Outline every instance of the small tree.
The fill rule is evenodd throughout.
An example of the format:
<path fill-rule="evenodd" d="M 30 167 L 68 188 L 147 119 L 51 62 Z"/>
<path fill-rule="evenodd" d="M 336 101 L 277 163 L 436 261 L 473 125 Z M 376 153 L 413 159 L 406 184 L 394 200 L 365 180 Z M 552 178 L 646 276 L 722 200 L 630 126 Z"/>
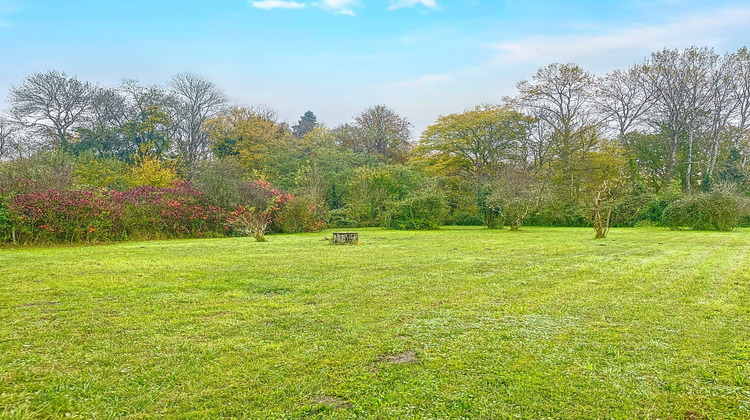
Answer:
<path fill-rule="evenodd" d="M 246 208 L 242 206 L 238 206 L 236 210 L 230 213 L 227 219 L 228 223 L 227 227 L 242 235 L 253 236 L 257 242 L 267 242 L 265 234 L 271 221 L 270 211 L 259 211 L 254 208 Z"/>
<path fill-rule="evenodd" d="M 614 199 L 610 181 L 604 180 L 594 200 L 594 210 L 593 225 L 595 232 L 595 239 L 601 239 L 606 238 L 610 227 L 610 222 Z"/>
<path fill-rule="evenodd" d="M 514 170 L 506 170 L 500 177 L 487 200 L 487 206 L 497 212 L 501 219 L 501 223 L 507 224 L 512 231 L 519 230 L 528 214 L 538 208 L 546 194 L 546 189 L 544 184 L 530 174 Z"/>

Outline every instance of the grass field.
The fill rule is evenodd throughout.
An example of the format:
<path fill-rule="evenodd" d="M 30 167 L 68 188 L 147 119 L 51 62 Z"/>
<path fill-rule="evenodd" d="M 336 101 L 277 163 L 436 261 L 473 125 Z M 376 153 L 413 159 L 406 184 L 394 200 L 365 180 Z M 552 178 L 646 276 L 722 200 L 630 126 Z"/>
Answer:
<path fill-rule="evenodd" d="M 453 418 L 750 418 L 750 230 L 725 233 L 670 231 L 659 229 L 613 229 L 608 240 L 594 241 L 590 229 L 528 227 L 519 232 L 456 228 L 425 232 L 400 232 L 361 228 L 359 246 L 328 246 L 320 234 L 270 236 L 267 244 L 249 238 L 145 242 L 85 247 L 0 249 L 0 417 L 137 418 L 171 416 L 189 418 L 245 417 L 258 418 L 304 417 Z"/>

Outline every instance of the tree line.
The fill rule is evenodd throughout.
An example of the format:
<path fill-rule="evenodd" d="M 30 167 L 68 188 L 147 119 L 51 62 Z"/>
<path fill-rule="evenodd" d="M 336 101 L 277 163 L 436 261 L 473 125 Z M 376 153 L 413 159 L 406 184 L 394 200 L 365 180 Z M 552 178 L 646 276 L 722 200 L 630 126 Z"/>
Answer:
<path fill-rule="evenodd" d="M 326 226 L 389 226 L 397 228 L 430 228 L 445 223 L 519 227 L 523 224 L 593 226 L 599 236 L 605 236 L 609 226 L 645 224 L 728 230 L 747 219 L 750 164 L 750 51 L 746 48 L 722 55 L 708 48 L 693 47 L 682 50 L 667 49 L 653 53 L 640 63 L 598 77 L 573 64 L 550 64 L 517 85 L 518 95 L 440 118 L 415 140 L 409 120 L 384 105 L 371 106 L 343 125 L 327 129 L 310 110 L 291 127 L 270 108 L 233 105 L 214 83 L 192 74 L 178 74 L 165 86 L 144 86 L 130 79 L 115 87 L 99 86 L 56 71 L 33 74 L 11 90 L 8 109 L 0 118 L 0 185 L 6 199 L 35 188 L 124 190 L 141 186 L 166 187 L 176 181 L 186 181 L 211 197 L 212 203 L 230 209 L 254 200 L 243 195 L 243 183 L 260 180 L 294 195 L 301 221 L 296 231 Z"/>

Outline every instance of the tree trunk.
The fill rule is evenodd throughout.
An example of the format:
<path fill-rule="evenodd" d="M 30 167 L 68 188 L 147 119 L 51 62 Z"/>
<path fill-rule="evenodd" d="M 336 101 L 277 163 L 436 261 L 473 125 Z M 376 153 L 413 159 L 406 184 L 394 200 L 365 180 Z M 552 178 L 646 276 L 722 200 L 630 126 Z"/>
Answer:
<path fill-rule="evenodd" d="M 692 167 L 693 145 L 693 133 L 690 129 L 688 137 L 688 159 L 686 173 L 686 189 L 689 194 L 691 191 L 691 185 Z"/>
<path fill-rule="evenodd" d="M 676 159 L 678 140 L 678 133 L 673 133 L 670 142 L 669 159 L 667 165 L 667 174 L 669 178 L 674 174 L 674 170 L 676 166 Z"/>
<path fill-rule="evenodd" d="M 610 200 L 610 189 L 607 181 L 604 181 L 601 188 L 597 194 L 594 203 L 594 218 L 593 223 L 595 231 L 595 239 L 601 239 L 606 238 L 609 229 L 612 206 L 609 207 L 606 217 L 602 217 L 602 206 L 606 201 Z"/>

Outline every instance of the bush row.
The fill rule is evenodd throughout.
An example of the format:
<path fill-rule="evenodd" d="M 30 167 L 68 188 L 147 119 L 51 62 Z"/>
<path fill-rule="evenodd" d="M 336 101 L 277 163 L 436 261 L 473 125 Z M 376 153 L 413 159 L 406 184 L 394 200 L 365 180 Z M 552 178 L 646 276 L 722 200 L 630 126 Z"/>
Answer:
<path fill-rule="evenodd" d="M 105 189 L 62 191 L 51 189 L 12 194 L 8 190 L 0 191 L 0 241 L 24 244 L 121 241 L 131 239 L 231 236 L 248 234 L 246 227 L 239 222 L 238 214 L 247 213 L 244 206 L 224 207 L 214 205 L 209 197 L 185 182 L 177 182 L 168 187 L 143 186 L 123 191 Z M 244 186 L 252 209 L 268 218 L 267 230 L 278 232 L 294 232 L 314 230 L 322 227 L 319 212 L 302 200 L 274 189 L 265 181 L 253 181 Z"/>
<path fill-rule="evenodd" d="M 275 188 L 265 181 L 243 181 L 233 186 L 231 197 L 199 190 L 187 182 L 176 182 L 167 187 L 143 186 L 122 191 L 103 188 L 83 190 L 36 189 L 34 183 L 18 182 L 14 191 L 0 188 L 0 242 L 12 242 L 24 244 L 46 243 L 101 242 L 139 239 L 252 235 L 251 218 L 262 216 L 264 231 L 293 233 L 318 231 L 326 227 L 347 228 L 378 225 L 393 229 L 435 229 L 444 224 L 486 224 L 489 216 L 476 209 L 472 211 L 452 212 L 451 204 L 438 189 L 428 188 L 405 194 L 401 199 L 383 200 L 374 210 L 348 205 L 329 212 L 325 204 L 305 196 L 294 197 Z M 750 226 L 750 199 L 727 189 L 716 188 L 712 191 L 685 196 L 668 192 L 661 194 L 630 194 L 613 206 L 613 226 L 664 226 L 674 229 L 684 228 L 727 231 L 739 226 Z M 533 209 L 519 197 L 498 195 L 490 208 L 497 212 L 496 223 L 519 227 L 521 223 L 531 225 L 590 226 L 590 209 L 585 202 L 552 200 Z"/>

